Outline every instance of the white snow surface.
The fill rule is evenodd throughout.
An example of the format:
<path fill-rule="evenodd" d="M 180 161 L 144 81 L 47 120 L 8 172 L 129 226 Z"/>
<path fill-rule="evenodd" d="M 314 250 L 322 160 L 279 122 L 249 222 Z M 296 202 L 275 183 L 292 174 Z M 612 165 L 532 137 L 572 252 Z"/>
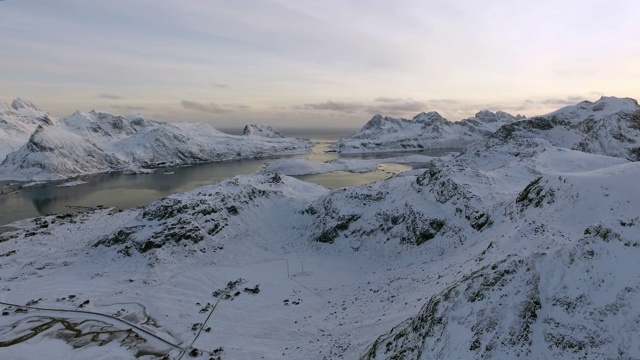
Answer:
<path fill-rule="evenodd" d="M 53 180 L 113 171 L 142 172 L 152 168 L 193 164 L 207 162 L 267 157 L 285 154 L 297 154 L 309 152 L 312 146 L 311 141 L 284 137 L 272 127 L 261 125 L 248 125 L 246 135 L 238 136 L 222 133 L 208 124 L 179 122 L 169 123 L 150 120 L 140 115 L 120 116 L 93 110 L 88 113 L 77 112 L 59 120 L 53 119 L 27 101 L 16 99 L 11 106 L 0 105 L 0 155 L 4 160 L 0 165 L 0 180 Z"/>
<path fill-rule="evenodd" d="M 51 357 L 89 358 L 115 350 L 132 358 L 139 352 L 176 359 L 182 357 L 238 359 L 466 359 L 561 358 L 565 359 L 640 358 L 640 266 L 640 191 L 636 184 L 640 174 L 640 162 L 556 147 L 548 140 L 524 137 L 492 138 L 470 145 L 463 153 L 430 169 L 404 172 L 379 183 L 331 190 L 277 173 L 240 176 L 162 199 L 144 208 L 121 211 L 106 209 L 66 216 L 49 216 L 11 224 L 17 231 L 0 235 L 0 302 L 5 315 L 0 317 L 0 341 L 11 341 L 50 319 L 67 319 L 81 328 L 78 336 L 71 337 L 68 330 L 55 326 L 17 345 L 3 348 L 3 355 L 35 357 L 51 343 Z M 103 331 L 96 341 L 86 334 L 91 329 Z M 289 170 L 307 165 L 289 162 L 280 165 Z M 127 328 L 137 335 L 124 337 Z"/>

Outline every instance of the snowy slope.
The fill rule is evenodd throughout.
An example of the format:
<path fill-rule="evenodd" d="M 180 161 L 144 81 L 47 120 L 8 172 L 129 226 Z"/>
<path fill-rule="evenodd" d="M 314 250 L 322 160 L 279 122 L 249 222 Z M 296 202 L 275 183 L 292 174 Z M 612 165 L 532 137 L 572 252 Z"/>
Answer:
<path fill-rule="evenodd" d="M 499 129 L 494 136 L 505 139 L 517 136 L 544 138 L 556 146 L 573 149 L 596 154 L 600 154 L 624 158 L 634 161 L 640 160 L 640 108 L 636 100 L 628 98 L 604 97 L 595 102 L 585 101 L 573 106 L 569 106 L 543 116 L 538 116 L 506 125 Z"/>
<path fill-rule="evenodd" d="M 507 237 L 495 238 L 478 257 L 493 256 L 502 243 L 535 243 L 543 238 L 553 240 L 536 252 L 514 252 L 488 266 L 480 266 L 474 271 L 430 298 L 418 313 L 379 338 L 369 349 L 363 358 L 432 358 L 436 359 L 469 358 L 511 359 L 515 357 L 536 358 L 637 358 L 640 353 L 640 342 L 635 335 L 640 329 L 637 319 L 640 314 L 640 273 L 635 265 L 640 254 L 640 238 L 636 235 L 640 225 L 637 208 L 638 192 L 633 190 L 629 199 L 619 188 L 631 189 L 632 179 L 640 170 L 639 164 L 635 163 L 561 176 L 543 176 L 530 183 L 517 197 L 509 216 L 526 220 Z"/>
<path fill-rule="evenodd" d="M 466 119 L 459 122 L 451 122 L 441 116 L 436 112 L 422 113 L 415 116 L 412 120 L 400 119 L 378 115 L 374 116 L 363 128 L 352 135 L 337 142 L 333 145 L 333 149 L 339 152 L 358 152 L 429 149 L 436 148 L 461 148 L 472 142 L 480 140 L 486 137 L 503 125 L 524 118 L 520 115 L 515 116 L 499 111 L 495 113 L 486 110 L 478 113 L 472 118 Z"/>
<path fill-rule="evenodd" d="M 90 213 L 27 220 L 13 225 L 23 230 L 0 235 L 0 301 L 8 315 L 0 317 L 1 341 L 12 340 L 34 328 L 25 319 L 100 317 L 114 330 L 134 329 L 138 342 L 102 333 L 104 345 L 132 355 L 140 351 L 177 358 L 186 353 L 198 358 L 246 359 L 251 358 L 279 359 L 374 358 L 380 359 L 463 358 L 639 358 L 640 270 L 636 265 L 640 249 L 640 193 L 636 184 L 640 171 L 639 162 L 555 147 L 548 140 L 516 137 L 508 140 L 493 138 L 470 145 L 463 153 L 433 169 L 407 171 L 382 182 L 330 191 L 319 186 L 274 173 L 237 177 L 163 199 L 146 207 L 121 212 L 101 210 Z M 87 340 L 72 350 L 76 340 L 66 337 L 64 329 L 53 328 L 18 345 L 2 348 L 7 356 L 30 353 L 43 346 L 57 344 L 62 358 L 85 358 L 95 350 L 96 341 Z M 26 309 L 25 304 L 50 310 Z"/>
<path fill-rule="evenodd" d="M 279 132 L 271 127 L 259 125 L 248 126 L 249 132 L 243 136 L 226 135 L 207 124 L 187 123 L 168 123 L 155 121 L 136 115 L 125 117 L 93 110 L 88 113 L 77 112 L 58 121 L 52 121 L 28 102 L 15 100 L 12 106 L 19 110 L 3 110 L 6 125 L 0 127 L 0 143 L 6 153 L 13 151 L 0 165 L 0 179 L 23 180 L 36 179 L 40 180 L 61 179 L 82 175 L 125 170 L 138 171 L 142 168 L 153 168 L 167 166 L 175 166 L 205 162 L 267 157 L 282 154 L 293 154 L 309 152 L 312 146 L 309 141 L 278 136 Z M 17 112 L 26 113 L 31 117 L 22 116 Z"/>
<path fill-rule="evenodd" d="M 52 125 L 55 120 L 46 113 L 42 111 L 31 103 L 17 97 L 10 105 L 4 104 L 0 104 L 0 160 L 4 160 L 7 154 L 16 150 L 26 142 L 38 125 Z"/>
<path fill-rule="evenodd" d="M 116 139 L 120 140 L 136 134 L 140 131 L 143 132 L 156 127 L 161 123 L 145 119 L 139 115 L 139 121 L 131 121 L 124 117 L 96 111 L 92 110 L 88 114 L 77 111 L 73 114 L 60 120 L 61 125 L 67 130 L 86 138 L 99 142 L 108 143 Z"/>

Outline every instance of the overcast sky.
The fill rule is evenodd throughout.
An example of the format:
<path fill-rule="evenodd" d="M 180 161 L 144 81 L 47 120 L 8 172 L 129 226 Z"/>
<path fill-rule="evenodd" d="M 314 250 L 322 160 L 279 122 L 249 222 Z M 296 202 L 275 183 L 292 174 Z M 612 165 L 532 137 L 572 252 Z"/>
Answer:
<path fill-rule="evenodd" d="M 528 115 L 540 114 L 584 99 L 595 100 L 602 95 L 640 98 L 640 0 L 531 1 L 329 0 L 235 0 L 231 1 L 201 0 L 0 0 L 0 102 L 8 102 L 18 95 L 59 116 L 95 108 L 120 114 L 139 113 L 163 120 L 204 120 L 221 127 L 257 122 L 281 126 L 327 126 L 360 127 L 375 113 L 409 118 L 421 111 L 437 111 L 452 121 L 468 117 L 481 109 L 500 110 Z"/>

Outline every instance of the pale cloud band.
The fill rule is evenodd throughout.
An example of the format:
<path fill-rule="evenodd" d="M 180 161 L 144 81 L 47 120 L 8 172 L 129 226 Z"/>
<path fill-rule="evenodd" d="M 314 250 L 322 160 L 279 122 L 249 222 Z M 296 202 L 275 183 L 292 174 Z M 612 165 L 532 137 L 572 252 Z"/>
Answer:
<path fill-rule="evenodd" d="M 252 106 L 241 104 L 220 104 L 212 102 L 210 103 L 204 103 L 193 101 L 185 100 L 181 100 L 180 105 L 185 109 L 198 111 L 206 113 L 217 114 L 225 114 L 237 111 L 248 110 Z"/>
<path fill-rule="evenodd" d="M 99 94 L 98 97 L 102 99 L 117 100 L 125 99 L 122 97 L 117 95 L 105 93 L 101 94 Z"/>

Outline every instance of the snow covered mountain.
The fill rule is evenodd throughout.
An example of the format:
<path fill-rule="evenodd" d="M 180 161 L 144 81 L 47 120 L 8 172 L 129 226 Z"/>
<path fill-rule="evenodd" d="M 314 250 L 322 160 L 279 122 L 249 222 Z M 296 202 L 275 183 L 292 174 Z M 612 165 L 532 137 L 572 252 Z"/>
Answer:
<path fill-rule="evenodd" d="M 40 124 L 52 125 L 54 123 L 55 119 L 45 112 L 40 109 L 31 102 L 20 98 L 15 98 L 12 102 L 10 106 L 11 109 L 19 114 L 31 119 L 37 123 Z"/>
<path fill-rule="evenodd" d="M 569 148 L 591 153 L 620 157 L 635 161 L 640 160 L 640 107 L 635 99 L 628 98 L 603 97 L 596 102 L 584 101 L 576 105 L 565 107 L 547 115 L 533 117 L 526 120 L 505 125 L 496 132 L 495 137 L 507 138 L 515 136 L 535 137 L 547 139 L 554 145 L 565 148 Z"/>
<path fill-rule="evenodd" d="M 243 135 L 248 136 L 261 136 L 269 138 L 284 138 L 285 136 L 276 129 L 270 126 L 257 124 L 253 124 L 249 125 L 246 125 L 243 131 Z"/>
<path fill-rule="evenodd" d="M 441 116 L 436 112 L 420 113 L 411 120 L 401 119 L 379 115 L 375 115 L 363 128 L 352 135 L 337 142 L 332 146 L 335 151 L 347 153 L 354 152 L 384 151 L 429 149 L 438 148 L 462 148 L 471 143 L 482 139 L 490 135 L 501 126 L 525 118 L 521 115 L 514 116 L 501 111 L 495 113 L 485 110 L 477 113 L 474 117 L 457 122 L 451 122 Z"/>
<path fill-rule="evenodd" d="M 450 122 L 435 112 L 418 114 L 413 120 L 398 119 L 376 115 L 360 130 L 349 137 L 334 143 L 333 150 L 340 152 L 365 152 L 399 150 L 415 150 L 435 148 L 462 148 L 473 142 L 485 139 L 490 136 L 505 139 L 517 137 L 542 138 L 556 146 L 591 153 L 619 157 L 634 161 L 640 160 L 640 107 L 636 100 L 628 98 L 604 97 L 594 102 L 584 101 L 574 105 L 565 107 L 546 115 L 525 118 L 519 115 L 515 117 L 503 112 L 481 111 L 471 118 L 458 122 Z"/>
<path fill-rule="evenodd" d="M 42 111 L 31 103 L 17 97 L 10 105 L 0 103 L 0 159 L 4 159 L 6 155 L 16 150 L 27 141 L 38 125 L 52 125 L 55 120 L 48 114 Z"/>
<path fill-rule="evenodd" d="M 492 137 L 472 144 L 459 156 L 441 161 L 434 169 L 410 170 L 378 183 L 332 190 L 274 173 L 241 176 L 162 199 L 144 208 L 119 212 L 107 209 L 78 215 L 45 217 L 16 224 L 20 231 L 0 235 L 0 289 L 2 341 L 10 341 L 31 333 L 33 337 L 3 349 L 7 356 L 32 353 L 40 348 L 56 348 L 64 358 L 81 358 L 104 351 L 131 358 L 135 353 L 151 356 L 240 359 L 253 358 L 353 359 L 548 358 L 640 358 L 640 269 L 636 265 L 640 250 L 640 193 L 636 183 L 640 173 L 640 162 L 556 147 L 549 140 L 524 137 Z M 73 331 L 55 324 L 36 335 L 32 328 L 70 317 Z M 91 320 L 99 332 L 82 323 Z"/>
<path fill-rule="evenodd" d="M 35 179 L 62 178 L 76 175 L 106 172 L 116 170 L 122 170 L 126 167 L 127 163 L 116 156 L 107 153 L 98 146 L 77 134 L 54 127 L 39 125 L 28 139 L 27 143 L 14 152 L 9 154 L 0 166 L 0 177 L 15 179 Z"/>
<path fill-rule="evenodd" d="M 77 112 L 65 118 L 54 120 L 31 104 L 23 100 L 15 100 L 11 107 L 3 106 L 0 121 L 0 143 L 6 157 L 0 166 L 0 179 L 23 180 L 40 180 L 61 179 L 82 175 L 125 170 L 137 171 L 141 169 L 239 159 L 267 157 L 280 154 L 293 154 L 309 152 L 312 146 L 309 141 L 284 137 L 276 130 L 268 126 L 251 125 L 244 136 L 236 136 L 223 133 L 207 124 L 185 123 L 168 123 L 151 120 L 139 115 L 120 116 L 94 110 L 88 113 Z"/>

